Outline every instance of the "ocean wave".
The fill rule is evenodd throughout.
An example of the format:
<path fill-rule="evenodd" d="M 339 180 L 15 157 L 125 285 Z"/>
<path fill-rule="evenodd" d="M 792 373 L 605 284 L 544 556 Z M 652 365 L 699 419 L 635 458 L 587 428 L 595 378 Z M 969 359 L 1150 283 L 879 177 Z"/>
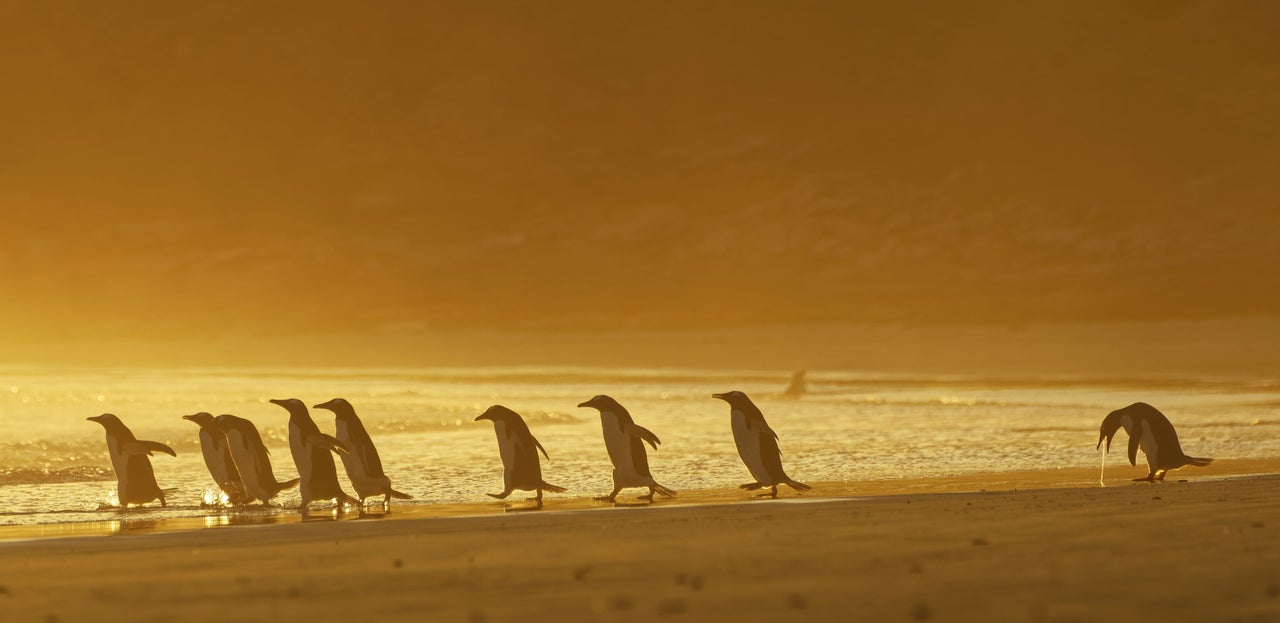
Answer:
<path fill-rule="evenodd" d="M 56 468 L 27 468 L 23 467 L 9 468 L 0 468 L 0 486 L 13 485 L 40 484 L 79 482 L 108 481 L 115 480 L 115 475 L 111 467 L 85 466 L 73 466 Z"/>

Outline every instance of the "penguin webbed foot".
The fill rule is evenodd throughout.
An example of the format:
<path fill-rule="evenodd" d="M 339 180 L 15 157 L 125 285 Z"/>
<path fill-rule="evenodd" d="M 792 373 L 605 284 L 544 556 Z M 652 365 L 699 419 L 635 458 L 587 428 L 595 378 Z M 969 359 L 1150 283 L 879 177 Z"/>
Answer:
<path fill-rule="evenodd" d="M 756 490 L 761 488 L 765 486 L 758 482 L 753 482 L 740 485 L 739 488 L 745 490 Z"/>
<path fill-rule="evenodd" d="M 654 500 L 654 492 L 648 493 L 650 494 L 637 496 L 638 500 L 653 502 Z"/>
<path fill-rule="evenodd" d="M 1145 477 L 1135 478 L 1131 481 L 1136 482 L 1154 482 L 1155 478 L 1153 473 Z"/>
<path fill-rule="evenodd" d="M 592 497 L 593 501 L 606 502 L 612 503 L 616 501 L 616 495 L 607 495 L 603 496 Z"/>
<path fill-rule="evenodd" d="M 488 493 L 487 495 L 494 498 L 499 500 L 503 500 L 507 498 L 511 493 L 511 491 L 504 491 L 503 493 L 497 494 Z"/>

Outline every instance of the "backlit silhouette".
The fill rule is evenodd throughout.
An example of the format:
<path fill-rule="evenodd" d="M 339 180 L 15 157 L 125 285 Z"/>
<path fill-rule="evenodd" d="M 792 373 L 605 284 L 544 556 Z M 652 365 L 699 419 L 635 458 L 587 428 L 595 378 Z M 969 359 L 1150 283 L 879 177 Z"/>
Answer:
<path fill-rule="evenodd" d="M 246 503 L 256 499 L 266 505 L 282 491 L 298 485 L 300 479 L 294 478 L 282 482 L 277 481 L 272 469 L 269 453 L 255 425 L 249 420 L 228 414 L 215 417 L 215 424 L 227 435 L 228 445 L 243 482 L 247 496 Z"/>
<path fill-rule="evenodd" d="M 229 503 L 233 505 L 243 505 L 249 500 L 244 483 L 231 452 L 227 435 L 217 424 L 214 417 L 205 411 L 181 417 L 200 426 L 199 438 L 203 457 L 207 468 Z"/>
<path fill-rule="evenodd" d="M 1103 470 L 1105 470 L 1105 458 L 1113 437 L 1121 427 L 1129 434 L 1128 455 L 1131 465 L 1136 465 L 1136 453 L 1140 447 L 1146 458 L 1150 473 L 1144 478 L 1133 479 L 1137 481 L 1163 481 L 1167 471 L 1189 466 L 1203 467 L 1212 463 L 1214 459 L 1189 457 L 1183 453 L 1173 425 L 1160 411 L 1146 403 L 1138 402 L 1108 414 L 1100 426 L 1098 448 L 1105 442 Z"/>
<path fill-rule="evenodd" d="M 800 492 L 812 490 L 810 486 L 793 480 L 783 470 L 777 435 L 768 425 L 758 407 L 741 391 L 714 394 L 713 397 L 726 401 L 731 407 L 731 423 L 734 439 L 740 456 L 756 482 L 740 485 L 741 489 L 754 490 L 768 486 L 771 490 L 768 497 L 777 498 L 777 486 L 782 483 Z"/>
<path fill-rule="evenodd" d="M 625 487 L 648 487 L 649 493 L 639 498 L 652 502 L 655 492 L 671 497 L 675 495 L 674 491 L 657 483 L 651 475 L 644 443 L 648 442 L 655 450 L 661 442 L 654 433 L 636 424 L 627 410 L 614 399 L 605 395 L 597 395 L 590 400 L 579 404 L 578 407 L 591 407 L 599 410 L 606 448 L 613 465 L 613 491 L 606 496 L 594 498 L 599 501 L 614 502 L 618 493 Z"/>
<path fill-rule="evenodd" d="M 557 493 L 566 492 L 564 488 L 545 482 L 542 478 L 540 463 L 537 452 L 542 451 L 543 455 L 550 459 L 544 448 L 532 434 L 524 420 L 518 413 L 499 405 L 493 405 L 474 421 L 488 420 L 493 422 L 499 449 L 504 468 L 504 491 L 498 494 L 487 494 L 501 500 L 509 496 L 514 490 L 536 491 L 535 501 L 538 508 L 542 507 L 543 490 Z"/>
<path fill-rule="evenodd" d="M 315 405 L 314 408 L 331 410 L 335 415 L 336 439 L 350 451 L 340 454 L 345 470 L 362 506 L 367 496 L 384 495 L 383 506 L 387 507 L 392 497 L 399 499 L 413 499 L 410 495 L 392 489 L 390 480 L 384 473 L 380 457 L 366 429 L 349 402 L 341 398 L 335 398 L 327 402 Z"/>
<path fill-rule="evenodd" d="M 126 508 L 131 504 L 143 504 L 159 499 L 161 506 L 166 506 L 165 493 L 174 489 L 162 489 L 158 486 L 149 458 L 153 452 L 160 452 L 176 457 L 176 452 L 168 446 L 158 442 L 138 440 L 117 416 L 108 413 L 86 418 L 103 426 L 113 469 L 117 477 L 117 496 L 121 507 Z"/>
<path fill-rule="evenodd" d="M 313 501 L 336 500 L 338 513 L 343 513 L 345 502 L 360 507 L 360 501 L 342 491 L 331 452 L 345 454 L 349 451 L 334 437 L 321 433 L 309 414 L 306 406 L 300 399 L 273 399 L 269 401 L 286 409 L 290 416 L 288 427 L 291 453 L 300 476 L 300 491 L 302 498 L 299 510 L 305 512 Z"/>

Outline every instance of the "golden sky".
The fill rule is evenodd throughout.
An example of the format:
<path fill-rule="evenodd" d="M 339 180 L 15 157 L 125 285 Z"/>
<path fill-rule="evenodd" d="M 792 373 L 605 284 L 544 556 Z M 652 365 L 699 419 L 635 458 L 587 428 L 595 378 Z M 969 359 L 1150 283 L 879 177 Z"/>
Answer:
<path fill-rule="evenodd" d="M 34 340 L 120 335 L 160 340 L 195 335 L 420 333 L 455 329 L 626 330 L 870 322 L 914 325 L 1204 318 L 1280 314 L 1280 4 L 1269 2 L 844 2 L 60 3 L 16 1 L 0 4 L 0 338 Z"/>

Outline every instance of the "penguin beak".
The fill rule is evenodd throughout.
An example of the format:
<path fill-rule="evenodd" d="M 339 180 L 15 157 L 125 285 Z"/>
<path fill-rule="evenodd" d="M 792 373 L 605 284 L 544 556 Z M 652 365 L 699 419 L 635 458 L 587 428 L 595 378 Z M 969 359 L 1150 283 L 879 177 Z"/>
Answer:
<path fill-rule="evenodd" d="M 91 421 L 99 423 L 101 423 L 101 415 L 97 416 L 93 416 L 89 417 L 86 418 L 87 421 Z"/>
<path fill-rule="evenodd" d="M 331 410 L 334 402 L 334 399 L 326 402 L 314 405 L 312 408 Z"/>
<path fill-rule="evenodd" d="M 717 393 L 712 395 L 713 398 L 724 400 L 727 400 L 727 395 L 723 393 Z"/>
<path fill-rule="evenodd" d="M 584 402 L 578 404 L 577 406 L 580 408 L 588 407 L 592 407 L 593 405 L 591 400 Z"/>
<path fill-rule="evenodd" d="M 1100 434 L 1098 444 L 1095 449 L 1100 449 L 1105 439 L 1106 445 L 1106 449 L 1109 453 L 1109 449 L 1112 437 L 1104 434 Z"/>
<path fill-rule="evenodd" d="M 476 417 L 473 421 L 489 420 L 493 420 L 492 419 L 487 412 L 485 413 L 480 415 Z"/>
<path fill-rule="evenodd" d="M 270 399 L 269 402 L 283 407 L 284 405 L 284 401 L 280 399 Z"/>
<path fill-rule="evenodd" d="M 181 415 L 182 419 L 190 421 L 195 421 L 196 416 L 194 414 L 192 415 L 186 415 L 182 416 Z"/>

